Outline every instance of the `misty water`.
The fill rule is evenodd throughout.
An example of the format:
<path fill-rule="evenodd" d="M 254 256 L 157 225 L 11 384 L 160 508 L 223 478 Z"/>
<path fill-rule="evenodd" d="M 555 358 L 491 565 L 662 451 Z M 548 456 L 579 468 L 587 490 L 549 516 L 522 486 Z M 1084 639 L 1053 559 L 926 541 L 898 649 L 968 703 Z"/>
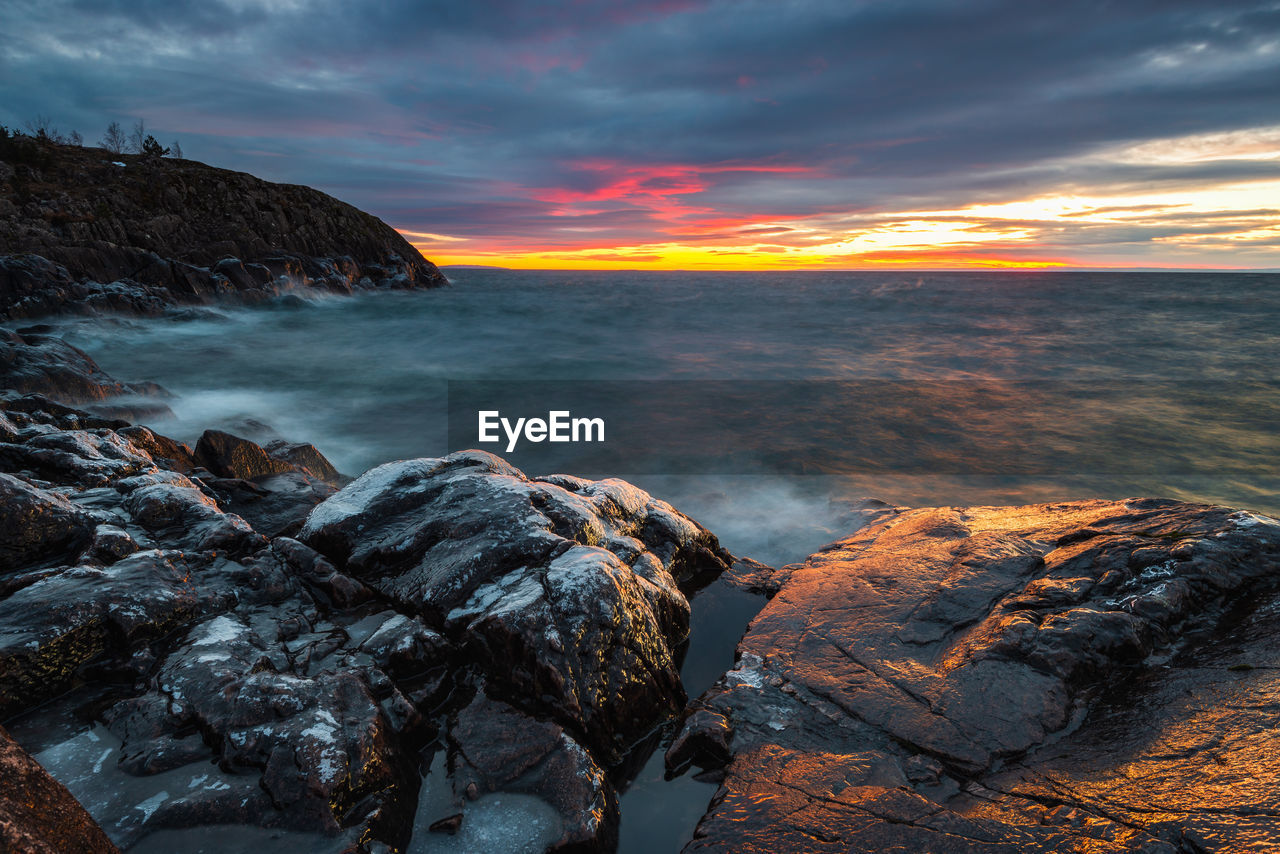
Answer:
<path fill-rule="evenodd" d="M 645 423 L 649 432 L 611 430 L 643 446 L 559 458 L 573 474 L 626 477 L 704 523 L 731 552 L 775 564 L 796 561 L 849 530 L 854 503 L 866 495 L 904 505 L 1019 503 L 1142 494 L 1230 504 L 1272 514 L 1280 512 L 1279 274 L 918 273 L 565 273 L 462 269 L 449 271 L 453 286 L 431 292 L 366 294 L 350 298 L 286 299 L 267 307 L 184 311 L 167 318 L 58 320 L 57 329 L 119 379 L 156 381 L 173 392 L 174 419 L 152 419 L 148 426 L 190 442 L 210 426 L 258 439 L 274 434 L 316 444 L 342 471 L 354 475 L 387 460 L 450 452 L 447 384 L 470 380 L 555 381 L 565 390 L 607 381 L 643 382 L 635 399 L 612 416 Z M 692 780 L 662 781 L 659 749 L 623 796 L 623 851 L 677 850 L 715 789 Z M 694 696 L 732 663 L 733 645 L 758 603 L 717 588 L 695 605 L 695 637 L 683 671 Z M 683 447 L 664 466 L 667 445 Z"/>
<path fill-rule="evenodd" d="M 347 474 L 393 459 L 441 455 L 447 447 L 447 382 L 465 380 L 646 381 L 650 399 L 669 395 L 680 407 L 697 406 L 698 380 L 732 382 L 786 381 L 782 388 L 724 418 L 697 421 L 704 446 L 734 445 L 733 417 L 764 423 L 789 454 L 775 465 L 713 465 L 704 475 L 646 460 L 640 472 L 626 470 L 632 448 L 618 449 L 620 470 L 574 469 L 587 476 L 626 476 L 703 522 L 733 551 L 773 563 L 797 560 L 841 533 L 850 502 L 865 495 L 907 505 L 1016 502 L 1153 494 L 1278 512 L 1280 274 L 922 273 L 564 273 L 467 269 L 450 271 L 453 287 L 434 291 L 292 301 L 266 308 L 189 312 L 181 319 L 72 321 L 58 325 L 117 379 L 156 381 L 175 393 L 176 421 L 155 420 L 152 426 L 189 441 L 211 426 L 253 436 L 264 425 L 291 439 L 313 442 Z M 1106 389 L 1108 416 L 1070 436 L 1058 429 L 1092 410 L 1096 389 Z M 893 420 L 893 436 L 868 438 L 880 413 Z M 855 394 L 832 405 L 820 398 L 843 383 Z M 642 450 L 652 452 L 683 437 L 654 435 Z M 979 442 L 966 456 L 953 448 Z"/>

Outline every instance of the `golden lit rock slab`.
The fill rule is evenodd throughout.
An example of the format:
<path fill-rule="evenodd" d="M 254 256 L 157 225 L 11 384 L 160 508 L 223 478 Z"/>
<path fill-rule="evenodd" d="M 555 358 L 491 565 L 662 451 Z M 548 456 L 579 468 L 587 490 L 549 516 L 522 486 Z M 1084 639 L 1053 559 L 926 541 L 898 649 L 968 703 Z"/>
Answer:
<path fill-rule="evenodd" d="M 1280 620 L 1274 589 L 1280 562 L 1280 523 L 1226 508 L 1145 499 L 997 508 L 943 508 L 899 512 L 837 542 L 792 571 L 740 643 L 738 664 L 699 701 L 668 762 L 723 767 L 724 783 L 689 850 L 850 851 L 1129 851 L 1262 850 L 1280 842 L 1274 763 L 1278 714 L 1269 668 L 1280 667 Z M 712 743 L 707 721 L 732 728 L 728 763 L 696 745 Z"/>

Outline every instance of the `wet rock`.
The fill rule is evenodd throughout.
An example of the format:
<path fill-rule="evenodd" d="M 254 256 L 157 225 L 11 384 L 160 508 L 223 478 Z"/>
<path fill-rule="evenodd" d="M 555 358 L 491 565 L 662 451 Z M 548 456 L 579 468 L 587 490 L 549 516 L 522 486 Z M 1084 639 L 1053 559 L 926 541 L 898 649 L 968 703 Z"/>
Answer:
<path fill-rule="evenodd" d="M 136 447 L 113 431 L 101 427 L 87 430 L 51 430 L 31 436 L 20 445 L 0 447 L 0 461 L 10 470 L 30 470 L 52 481 L 86 486 L 103 486 L 116 481 L 155 471 L 157 467 L 146 452 Z"/>
<path fill-rule="evenodd" d="M 672 651 L 688 634 L 688 606 L 678 584 L 706 572 L 723 570 L 729 560 L 712 535 L 664 503 L 621 481 L 590 482 L 572 478 L 530 479 L 495 456 L 466 451 L 443 458 L 390 463 L 370 471 L 313 510 L 299 538 L 408 611 L 417 612 L 458 640 L 487 674 L 490 691 L 572 728 L 611 765 L 636 741 L 683 706 L 684 697 Z"/>
<path fill-rule="evenodd" d="M 66 403 L 97 402 L 109 397 L 135 394 L 137 390 L 110 377 L 84 352 L 55 337 L 37 334 L 21 334 L 0 327 L 0 387 L 23 393 L 39 393 Z"/>
<path fill-rule="evenodd" d="M 1280 522 L 1225 509 L 1153 499 L 1018 507 L 921 510 L 895 513 L 811 557 L 793 571 L 739 645 L 739 663 L 699 700 L 667 759 L 673 767 L 693 758 L 716 765 L 726 757 L 690 747 L 724 737 L 719 715 L 733 729 L 723 785 L 687 850 L 1147 851 L 1261 850 L 1277 836 L 1272 779 L 1255 741 L 1276 726 L 1269 674 L 1243 685 L 1225 666 L 1205 672 L 1204 661 L 1254 661 L 1280 667 L 1275 631 L 1276 573 L 1280 566 Z M 1269 630 L 1259 634 L 1223 632 L 1221 620 L 1242 608 Z"/>
<path fill-rule="evenodd" d="M 275 440 L 268 443 L 263 449 L 274 459 L 286 463 L 317 479 L 336 486 L 343 485 L 347 481 L 313 444 L 305 443 L 292 443 L 282 440 Z"/>
<path fill-rule="evenodd" d="M 216 496 L 221 507 L 242 517 L 258 531 L 269 537 L 295 535 L 303 524 L 309 512 L 336 491 L 334 487 L 303 472 L 291 471 L 250 481 L 237 478 L 218 478 L 200 477 L 200 484 Z"/>
<path fill-rule="evenodd" d="M 204 479 L 204 483 L 217 494 L 223 507 L 248 519 L 254 528 L 271 537 L 297 533 L 311 509 L 334 493 L 341 476 L 312 445 L 275 442 L 271 453 L 254 442 L 220 431 L 208 430 L 200 438 L 193 457 L 194 463 L 220 476 L 216 480 Z"/>
<path fill-rule="evenodd" d="M 159 667 L 153 692 L 116 704 L 107 714 L 109 725 L 123 739 L 122 766 L 134 773 L 157 773 L 211 756 L 222 769 L 240 775 L 258 775 L 269 799 L 249 815 L 238 815 L 218 798 L 206 804 L 207 821 L 235 820 L 330 832 L 363 822 L 379 828 L 380 837 L 402 846 L 407 832 L 418 787 L 412 745 L 401 743 L 421 722 L 412 704 L 384 677 L 349 652 L 349 639 L 337 625 L 323 623 L 303 600 L 287 596 L 270 609 L 240 608 L 197 624 Z M 285 640 L 279 631 L 291 611 L 308 631 Z"/>
<path fill-rule="evenodd" d="M 133 478 L 122 483 L 121 490 L 128 490 L 121 506 L 136 523 L 154 534 L 169 539 L 174 545 L 199 551 L 226 551 L 234 553 L 246 553 L 265 546 L 267 540 L 239 516 L 224 512 L 215 501 L 184 476 L 170 473 L 165 478 L 145 477 Z"/>
<path fill-rule="evenodd" d="M 12 715 L 68 688 L 80 667 L 113 651 L 125 651 L 140 642 L 159 639 L 202 614 L 227 608 L 236 596 L 229 584 L 197 584 L 196 577 L 220 570 L 216 562 L 179 552 L 151 550 L 134 554 L 105 567 L 87 565 L 67 568 L 24 587 L 0 602 L 0 716 Z"/>
<path fill-rule="evenodd" d="M 703 769 L 718 769 L 727 764 L 733 756 L 730 747 L 733 733 L 728 718 L 723 714 L 703 708 L 695 710 L 685 721 L 684 725 L 668 749 L 665 758 L 672 771 L 682 772 L 695 763 Z"/>
<path fill-rule="evenodd" d="M 193 452 L 189 445 L 158 434 L 143 426 L 128 426 L 119 429 L 118 433 L 130 441 L 134 446 L 146 451 L 156 463 L 169 470 L 188 475 L 196 466 Z"/>
<path fill-rule="evenodd" d="M 200 437 L 195 449 L 194 457 L 196 464 L 202 466 L 220 477 L 250 480 L 260 477 L 294 471 L 294 465 L 274 459 L 260 446 L 255 443 L 218 430 L 206 430 Z"/>
<path fill-rule="evenodd" d="M 458 712 L 450 729 L 453 787 L 459 800 L 477 801 L 489 793 L 501 791 L 534 795 L 547 801 L 562 819 L 562 834 L 548 850 L 612 850 L 616 843 L 619 817 L 617 797 L 602 768 L 560 725 L 532 718 L 502 702 L 490 699 L 481 691 L 472 702 Z"/>
<path fill-rule="evenodd" d="M 118 418 L 101 416 L 91 412 L 62 404 L 36 393 L 24 394 L 6 389 L 0 389 L 0 408 L 17 430 L 19 437 L 36 432 L 48 432 L 53 429 L 83 429 L 96 428 L 119 429 L 127 427 L 127 422 Z"/>
<path fill-rule="evenodd" d="M 0 411 L 0 441 L 7 444 L 19 441 L 20 436 L 18 426 L 2 411 Z"/>
<path fill-rule="evenodd" d="M 419 787 L 418 750 L 435 738 L 452 745 L 456 797 L 480 812 L 458 828 L 459 838 L 484 833 L 503 796 L 515 798 L 550 843 L 567 850 L 609 850 L 617 833 L 617 793 L 608 772 L 631 746 L 677 714 L 685 701 L 673 653 L 687 635 L 689 608 L 681 587 L 721 571 L 731 560 L 708 533 L 667 505 L 620 481 L 527 478 L 498 459 L 481 453 L 405 463 L 376 471 L 338 493 L 316 475 L 334 476 L 311 446 L 272 444 L 270 451 L 234 437 L 209 437 L 196 452 L 145 428 L 129 427 L 39 397 L 3 397 L 8 442 L 0 443 L 0 466 L 23 474 L 0 476 L 16 535 L 5 542 L 15 569 L 0 579 L 0 717 L 23 714 L 52 697 L 90 696 L 96 727 L 50 749 L 49 759 L 122 847 L 166 828 L 238 824 L 364 839 L 370 850 L 401 850 L 412 828 Z M 296 538 L 269 535 L 298 529 L 309 510 L 311 524 Z"/>
<path fill-rule="evenodd" d="M 83 559 L 100 561 L 104 564 L 113 563 L 136 552 L 141 548 L 134 538 L 125 529 L 109 524 L 97 524 Z"/>
<path fill-rule="evenodd" d="M 437 833 L 442 833 L 450 835 L 456 835 L 463 822 L 463 813 L 456 813 L 431 823 L 428 828 L 430 832 Z"/>
<path fill-rule="evenodd" d="M 722 577 L 724 581 L 739 589 L 749 592 L 769 596 L 774 595 L 782 586 L 789 572 L 769 566 L 753 559 L 740 557 L 735 560 Z"/>
<path fill-rule="evenodd" d="M 54 563 L 82 547 L 88 540 L 93 526 L 90 519 L 64 496 L 37 488 L 11 475 L 0 473 L 0 574 L 13 572 L 36 563 Z"/>
<path fill-rule="evenodd" d="M 361 603 L 371 598 L 372 593 L 364 584 L 341 573 L 328 561 L 312 549 L 298 541 L 285 537 L 276 537 L 271 544 L 272 552 L 286 564 L 294 575 L 315 591 L 321 594 L 331 603 L 341 608 L 347 608 Z"/>
<path fill-rule="evenodd" d="M 62 854 L 75 851 L 79 854 L 117 854 L 117 848 L 69 792 L 13 741 L 4 729 L 0 727 L 0 777 L 5 783 L 0 789 L 0 851 L 30 854 Z"/>

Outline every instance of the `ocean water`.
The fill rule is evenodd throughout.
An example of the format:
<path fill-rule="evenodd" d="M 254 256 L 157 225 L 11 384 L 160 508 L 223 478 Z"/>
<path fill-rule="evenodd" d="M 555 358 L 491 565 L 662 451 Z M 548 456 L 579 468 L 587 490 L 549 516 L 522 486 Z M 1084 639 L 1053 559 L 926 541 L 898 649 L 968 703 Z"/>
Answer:
<path fill-rule="evenodd" d="M 59 321 L 63 334 L 120 379 L 156 381 L 178 395 L 170 404 L 178 417 L 151 425 L 188 441 L 210 426 L 254 437 L 270 432 L 315 443 L 342 470 L 353 475 L 385 460 L 435 455 L 478 444 L 449 419 L 450 388 L 456 405 L 469 381 L 499 381 L 525 404 L 598 406 L 610 415 L 607 446 L 525 446 L 511 458 L 534 474 L 557 470 L 593 476 L 623 475 L 689 513 L 717 533 L 730 550 L 775 564 L 798 560 L 846 530 L 851 504 L 865 496 L 913 506 L 1158 495 L 1280 512 L 1280 275 L 1205 273 L 570 273 L 461 269 L 448 271 L 454 285 L 437 291 L 286 301 L 271 307 L 186 312 L 180 318 Z"/>
<path fill-rule="evenodd" d="M 857 503 L 866 496 L 909 506 L 1013 503 L 1152 494 L 1280 513 L 1280 274 L 928 273 L 563 273 L 460 269 L 447 271 L 454 285 L 437 291 L 286 300 L 254 309 L 199 309 L 156 319 L 59 319 L 51 323 L 120 380 L 158 382 L 173 392 L 172 417 L 148 425 L 189 442 L 211 426 L 259 439 L 275 434 L 316 444 L 342 471 L 354 475 L 378 463 L 477 446 L 466 430 L 488 395 L 518 416 L 561 407 L 606 418 L 608 441 L 602 445 L 523 445 L 510 458 L 533 474 L 562 470 L 594 477 L 623 475 L 701 521 L 733 552 L 775 564 L 796 561 L 853 528 Z M 659 742 L 622 785 L 621 852 L 677 851 L 688 840 L 716 787 L 687 777 L 665 781 Z M 716 584 L 694 598 L 693 635 L 681 672 L 693 696 L 732 664 L 734 644 L 763 600 Z M 278 850 L 253 829 L 223 829 L 216 843 L 230 850 Z M 539 804 L 495 804 L 493 818 L 475 831 L 499 835 Z M 137 847 L 153 851 L 175 841 L 156 835 Z M 68 780 L 85 770 L 69 761 Z"/>

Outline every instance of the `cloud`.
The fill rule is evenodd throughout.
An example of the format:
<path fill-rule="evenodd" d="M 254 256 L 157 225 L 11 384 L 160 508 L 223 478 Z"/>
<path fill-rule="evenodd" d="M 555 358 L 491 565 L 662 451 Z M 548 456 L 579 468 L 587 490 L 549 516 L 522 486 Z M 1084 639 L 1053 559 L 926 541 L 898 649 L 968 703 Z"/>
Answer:
<path fill-rule="evenodd" d="M 828 244 L 839 249 L 909 232 L 898 215 L 1079 194 L 1103 200 L 1159 192 L 1157 207 L 1174 205 L 1179 194 L 1272 181 L 1280 172 L 1280 108 L 1273 81 L 1280 75 L 1280 3 L 1069 0 L 1061 3 L 808 0 L 682 0 L 459 3 L 215 0 L 200 3 L 9 0 L 0 41 L 0 121 L 13 126 L 40 112 L 94 140 L 109 121 L 145 117 L 161 138 L 179 137 L 188 156 L 330 191 L 410 232 L 457 238 L 432 247 L 514 253 L 570 248 L 651 262 L 655 246 L 702 244 L 710 254 Z M 1156 264 L 1167 257 L 1219 259 L 1202 234 L 1187 230 L 1186 250 L 1172 248 L 1168 222 L 1127 221 L 1121 231 L 1065 212 L 1049 226 L 1006 228 L 1005 243 L 1043 241 L 1042 254 L 1064 250 L 1072 261 Z M 967 229 L 937 220 L 933 237 L 989 243 L 989 222 Z M 1275 267 L 1268 230 L 1254 228 L 1242 258 Z"/>

